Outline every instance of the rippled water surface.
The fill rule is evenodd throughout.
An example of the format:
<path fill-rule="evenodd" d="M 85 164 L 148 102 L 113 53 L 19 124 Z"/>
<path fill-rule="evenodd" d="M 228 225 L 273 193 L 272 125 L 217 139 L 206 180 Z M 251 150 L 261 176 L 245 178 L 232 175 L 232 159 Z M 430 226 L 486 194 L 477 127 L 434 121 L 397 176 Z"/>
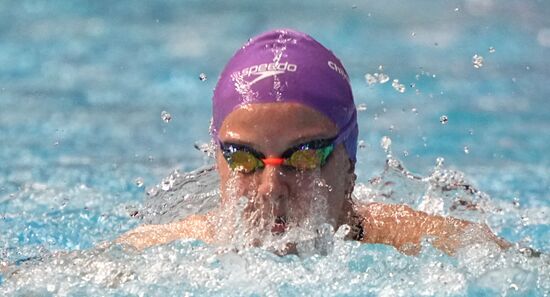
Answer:
<path fill-rule="evenodd" d="M 260 1 L 88 1 L 6 1 L 0 3 L 0 295 L 117 296 L 205 296 L 304 296 L 550 296 L 550 170 L 550 116 L 550 64 L 550 6 L 546 1 L 525 0 L 404 1 L 335 1 L 321 5 L 316 1 L 264 3 Z M 184 174 L 197 168 L 207 168 L 212 160 L 203 152 L 209 140 L 210 99 L 219 71 L 235 50 L 251 36 L 275 27 L 292 27 L 309 33 L 337 53 L 349 71 L 359 112 L 358 186 L 354 192 L 358 200 L 408 204 L 426 210 L 442 204 L 441 213 L 485 222 L 503 238 L 543 253 L 536 258 L 514 248 L 502 253 L 490 244 L 467 247 L 451 258 L 432 248 L 427 240 L 422 253 L 416 257 L 405 256 L 389 246 L 359 244 L 330 237 L 327 255 L 279 256 L 260 249 L 238 250 L 186 239 L 140 252 L 107 243 L 143 222 L 167 222 L 217 205 L 216 172 Z M 451 207 L 458 196 L 483 204 L 483 212 L 474 213 Z M 401 164 L 414 173 L 415 179 L 400 169 Z M 471 186 L 445 188 L 447 182 Z M 391 149 L 392 156 L 387 163 L 385 148 Z"/>

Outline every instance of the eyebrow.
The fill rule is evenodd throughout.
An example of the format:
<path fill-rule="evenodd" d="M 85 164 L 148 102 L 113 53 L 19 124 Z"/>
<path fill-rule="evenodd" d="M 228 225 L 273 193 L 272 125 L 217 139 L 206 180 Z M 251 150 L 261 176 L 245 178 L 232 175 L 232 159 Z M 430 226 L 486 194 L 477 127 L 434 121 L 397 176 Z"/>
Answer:
<path fill-rule="evenodd" d="M 318 138 L 312 139 L 308 141 L 302 141 L 294 145 L 287 148 L 280 156 L 284 158 L 288 158 L 290 153 L 300 149 L 303 145 L 313 145 L 314 147 L 321 146 L 325 146 L 331 144 L 337 136 L 327 138 Z M 267 158 L 261 151 L 257 150 L 252 146 L 247 144 L 242 144 L 238 142 L 228 141 L 221 141 L 220 139 L 220 143 L 222 150 L 229 149 L 229 146 L 233 146 L 238 149 L 242 149 L 250 152 L 261 159 Z"/>
<path fill-rule="evenodd" d="M 296 147 L 300 145 L 307 144 L 313 141 L 335 139 L 339 134 L 328 136 L 325 134 L 318 134 L 320 135 L 302 136 L 295 139 L 288 145 L 286 150 Z M 227 140 L 217 139 L 224 144 L 232 144 L 240 146 L 245 146 L 258 152 L 260 151 L 254 143 L 245 140 L 235 139 L 229 139 Z"/>

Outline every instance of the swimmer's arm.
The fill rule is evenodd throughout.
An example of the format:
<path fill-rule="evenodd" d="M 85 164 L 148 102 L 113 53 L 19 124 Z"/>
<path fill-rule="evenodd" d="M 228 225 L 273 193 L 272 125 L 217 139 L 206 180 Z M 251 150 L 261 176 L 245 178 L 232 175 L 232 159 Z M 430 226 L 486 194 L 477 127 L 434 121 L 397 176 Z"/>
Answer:
<path fill-rule="evenodd" d="M 146 225 L 140 226 L 124 234 L 115 241 L 116 243 L 128 245 L 140 250 L 157 245 L 165 244 L 183 238 L 192 238 L 202 240 L 206 242 L 210 242 L 212 238 L 207 217 L 202 215 L 193 215 L 181 221 L 173 223 L 160 225 Z"/>
<path fill-rule="evenodd" d="M 505 250 L 512 245 L 493 234 L 487 226 L 449 217 L 430 215 L 424 212 L 414 210 L 406 205 L 397 205 L 377 203 L 372 203 L 360 207 L 359 211 L 364 217 L 363 225 L 364 231 L 363 242 L 388 244 L 407 254 L 416 254 L 420 251 L 422 238 L 427 237 L 433 238 L 433 246 L 450 255 L 454 254 L 458 248 L 478 242 L 492 241 Z"/>

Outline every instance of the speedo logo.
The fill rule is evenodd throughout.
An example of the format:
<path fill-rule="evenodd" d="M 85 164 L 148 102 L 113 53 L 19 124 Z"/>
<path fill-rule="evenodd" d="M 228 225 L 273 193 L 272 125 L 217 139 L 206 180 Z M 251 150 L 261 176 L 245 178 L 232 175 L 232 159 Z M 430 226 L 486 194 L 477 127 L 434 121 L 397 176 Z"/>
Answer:
<path fill-rule="evenodd" d="M 255 78 L 251 81 L 247 83 L 250 85 L 252 85 L 257 82 L 266 78 L 277 75 L 282 74 L 286 72 L 295 72 L 297 69 L 297 65 L 291 63 L 286 62 L 282 63 L 266 63 L 255 65 L 250 66 L 243 69 L 232 74 L 233 77 L 239 77 L 241 78 L 254 76 Z"/>

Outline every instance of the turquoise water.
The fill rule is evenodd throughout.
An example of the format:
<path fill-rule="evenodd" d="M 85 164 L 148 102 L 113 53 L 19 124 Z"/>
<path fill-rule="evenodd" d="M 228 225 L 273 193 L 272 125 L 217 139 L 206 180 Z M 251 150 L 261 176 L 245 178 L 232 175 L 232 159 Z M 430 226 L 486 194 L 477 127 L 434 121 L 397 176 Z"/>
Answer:
<path fill-rule="evenodd" d="M 334 251 L 326 256 L 280 258 L 258 249 L 237 254 L 195 242 L 182 241 L 136 254 L 114 246 L 102 249 L 93 248 L 105 241 L 110 241 L 141 222 L 131 214 L 145 206 L 145 192 L 175 169 L 185 172 L 211 163 L 210 159 L 193 146 L 209 142 L 210 99 L 217 76 L 233 52 L 251 36 L 276 27 L 292 27 L 309 33 L 336 53 L 348 69 L 357 103 L 367 106 L 359 115 L 361 148 L 358 157 L 358 197 L 367 199 L 373 176 L 397 179 L 400 193 L 410 186 L 404 177 L 383 169 L 387 158 L 379 142 L 384 135 L 392 139 L 392 153 L 410 170 L 428 178 L 433 173 L 437 157 L 445 158 L 445 168 L 462 171 L 467 181 L 486 194 L 493 207 L 484 218 L 502 238 L 550 253 L 550 158 L 547 153 L 550 148 L 550 83 L 550 5 L 544 1 L 517 0 L 417 1 L 332 1 L 319 6 L 317 1 L 280 1 L 269 3 L 258 1 L 80 1 L 0 1 L 0 266 L 17 264 L 20 270 L 14 275 L 4 272 L 0 277 L 0 292 L 10 295 L 110 295 L 117 296 L 206 294 L 243 296 L 310 295 L 368 296 L 425 295 L 472 296 L 513 295 L 548 296 L 550 289 L 549 257 L 527 258 L 511 252 L 501 253 L 488 247 L 465 251 L 455 259 L 445 256 L 427 246 L 421 257 L 405 257 L 390 247 L 335 241 Z M 390 77 L 389 83 L 368 85 L 364 75 L 382 72 Z M 426 192 L 422 185 L 412 185 L 413 206 Z M 406 88 L 402 94 L 391 85 L 395 78 Z M 161 111 L 168 111 L 173 119 L 166 124 L 161 118 Z M 475 54 L 484 58 L 477 69 L 472 60 Z M 447 116 L 449 122 L 441 124 L 441 116 Z M 202 72 L 208 79 L 198 79 Z"/>

